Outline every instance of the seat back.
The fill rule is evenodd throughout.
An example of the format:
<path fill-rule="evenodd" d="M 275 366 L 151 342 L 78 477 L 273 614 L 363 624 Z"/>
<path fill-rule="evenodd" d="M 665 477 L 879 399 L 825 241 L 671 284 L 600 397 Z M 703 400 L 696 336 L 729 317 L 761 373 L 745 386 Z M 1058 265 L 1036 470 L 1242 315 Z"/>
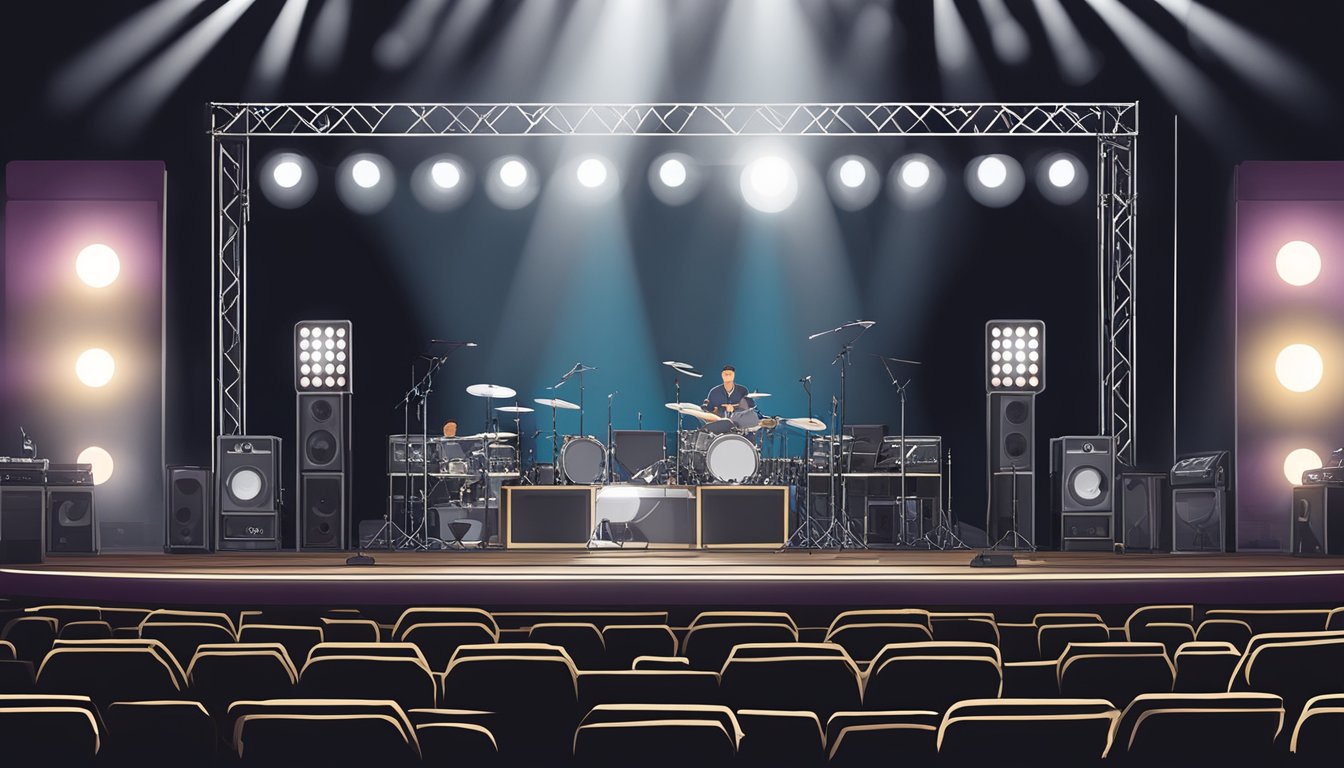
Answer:
<path fill-rule="evenodd" d="M 1231 694 L 1225 692 L 1200 694 L 1144 694 L 1137 697 L 1124 711 L 1118 723 L 1115 745 L 1117 752 L 1127 754 L 1131 759 L 1161 763 L 1194 761 L 1200 763 L 1221 759 L 1239 763 L 1265 761 L 1272 757 L 1275 741 L 1283 725 L 1284 713 L 1282 701 L 1278 696 L 1257 693 Z"/>
<path fill-rule="evenodd" d="M 262 714 L 277 715 L 375 715 L 388 717 L 397 722 L 403 731 L 413 731 L 411 722 L 406 712 L 395 701 L 387 700 L 352 699 L 318 699 L 291 698 L 287 699 L 242 700 L 231 703 L 219 723 L 220 734 L 236 749 L 235 739 L 238 721 L 245 716 Z M 301 764 L 309 761 L 300 759 Z"/>
<path fill-rule="evenodd" d="M 1318 640 L 1332 641 L 1344 638 L 1344 631 L 1317 631 L 1313 632 L 1283 632 L 1261 633 L 1252 636 L 1244 649 L 1237 667 L 1234 671 L 1231 690 L 1250 690 L 1247 669 L 1250 661 L 1262 647 L 1272 644 L 1306 642 Z"/>
<path fill-rule="evenodd" d="M 763 768 L 781 766 L 793 768 L 819 768 L 825 764 L 825 735 L 821 721 L 813 712 L 777 710 L 743 709 L 735 713 L 743 734 L 738 746 L 738 765 Z"/>
<path fill-rule="evenodd" d="M 876 710 L 914 710 L 944 712 L 952 705 L 961 700 L 995 698 L 1001 696 L 1003 687 L 1002 667 L 998 661 L 986 656 L 931 655 L 927 656 L 903 655 L 888 658 L 870 668 L 865 677 L 863 699 L 865 708 Z"/>
<path fill-rule="evenodd" d="M 49 652 L 37 671 L 36 688 L 43 693 L 86 694 L 101 707 L 116 701 L 175 699 L 182 695 L 182 686 L 179 676 L 162 656 L 149 647 L 58 647 Z"/>
<path fill-rule="evenodd" d="M 1196 631 L 1195 640 L 1199 642 L 1229 642 L 1239 651 L 1245 650 L 1253 634 L 1250 624 L 1240 619 L 1205 619 L 1198 627 Z"/>
<path fill-rule="evenodd" d="M 641 656 L 675 656 L 677 649 L 677 637 L 668 625 L 608 625 L 601 630 L 608 663 L 612 669 L 630 669 L 635 659 Z"/>
<path fill-rule="evenodd" d="M 866 663 L 876 656 L 881 649 L 887 645 L 897 643 L 907 643 L 931 641 L 934 637 L 926 624 L 910 623 L 848 623 L 831 630 L 825 639 L 826 642 L 838 644 L 856 661 Z"/>
<path fill-rule="evenodd" d="M 930 618 L 934 640 L 945 641 L 967 641 L 989 643 L 997 647 L 1001 639 L 996 619 L 992 613 L 931 613 Z"/>
<path fill-rule="evenodd" d="M 736 644 L 797 642 L 797 630 L 780 622 L 772 623 L 728 623 L 712 622 L 692 626 L 682 640 L 681 655 L 689 659 L 693 668 L 713 671 L 721 668 Z"/>
<path fill-rule="evenodd" d="M 240 628 L 238 639 L 239 643 L 277 643 L 283 646 L 291 659 L 300 662 L 307 659 L 312 649 L 325 640 L 323 628 L 318 626 L 284 625 L 260 623 L 247 623 Z"/>
<path fill-rule="evenodd" d="M 835 643 L 825 642 L 806 643 L 802 642 L 784 642 L 780 643 L 745 643 L 734 646 L 730 652 L 728 659 L 743 658 L 771 658 L 808 656 L 851 659 L 845 648 Z"/>
<path fill-rule="evenodd" d="M 815 712 L 821 720 L 827 718 L 835 711 L 858 709 L 862 702 L 862 684 L 857 666 L 847 658 L 808 656 L 775 658 L 734 658 L 725 663 L 720 676 L 721 701 L 733 708 L 794 710 Z"/>
<path fill-rule="evenodd" d="M 323 641 L 342 642 L 362 642 L 375 643 L 380 641 L 380 634 L 377 622 L 370 619 L 358 618 L 335 618 L 325 617 L 320 620 L 323 631 Z"/>
<path fill-rule="evenodd" d="M 324 656 L 308 660 L 300 672 L 298 687 L 302 696 L 312 698 L 393 700 L 406 710 L 414 708 L 432 708 L 436 706 L 436 682 L 425 663 L 419 659 L 372 656 Z"/>
<path fill-rule="evenodd" d="M 59 631 L 59 622 L 55 617 L 33 615 L 17 617 L 7 622 L 0 634 L 0 640 L 5 640 L 14 647 L 16 658 L 39 664 L 47 653 L 51 649 Z"/>
<path fill-rule="evenodd" d="M 1172 623 L 1193 624 L 1194 618 L 1194 606 L 1190 604 L 1171 604 L 1146 606 L 1135 609 L 1126 620 L 1124 626 L 1126 639 L 1132 642 L 1137 641 L 1150 641 L 1154 639 L 1146 635 L 1143 630 L 1150 623 Z"/>
<path fill-rule="evenodd" d="M 490 629 L 494 635 L 498 637 L 500 626 L 489 612 L 478 608 L 462 607 L 412 607 L 404 610 L 392 628 L 392 639 L 401 641 L 406 630 L 418 623 L 478 623 Z"/>
<path fill-rule="evenodd" d="M 1344 731 L 1344 692 L 1314 697 L 1306 703 L 1300 716 L 1292 728 L 1289 749 L 1299 764 L 1320 765 L 1333 765 L 1339 761 L 1339 734 Z"/>
<path fill-rule="evenodd" d="M 236 638 L 230 630 L 216 623 L 194 622 L 175 622 L 160 621 L 142 623 L 139 632 L 141 639 L 156 640 L 164 645 L 181 667 L 188 666 L 198 647 L 204 644 L 221 644 L 234 642 Z"/>
<path fill-rule="evenodd" d="M 1313 632 L 1326 630 L 1330 614 L 1330 609 L 1212 609 L 1204 612 L 1204 619 L 1232 619 L 1245 621 L 1251 626 L 1254 634 L 1293 632 Z"/>
<path fill-rule="evenodd" d="M 161 622 L 178 623 L 212 623 L 224 627 L 235 637 L 237 636 L 237 628 L 234 621 L 226 614 L 219 612 L 158 609 L 149 612 L 142 620 L 140 624 Z"/>
<path fill-rule="evenodd" d="M 606 670 L 600 671 L 582 671 L 578 673 L 578 693 L 579 711 L 586 711 L 603 704 L 713 704 L 719 700 L 719 675 L 715 672 L 686 670 Z"/>
<path fill-rule="evenodd" d="M 1265 644 L 1249 652 L 1244 668 L 1244 678 L 1250 690 L 1281 695 L 1288 722 L 1295 722 L 1309 700 L 1320 695 L 1344 692 L 1344 638 L 1320 638 L 1290 642 Z"/>
<path fill-rule="evenodd" d="M 457 647 L 449 663 L 459 659 L 470 658 L 506 656 L 513 657 L 523 656 L 564 660 L 572 666 L 574 665 L 567 652 L 563 647 L 542 643 L 502 643 L 468 644 Z"/>
<path fill-rule="evenodd" d="M 411 766 L 419 764 L 421 756 L 414 729 L 406 728 L 393 717 L 379 714 L 263 714 L 244 715 L 236 722 L 233 740 L 241 764 L 270 766 L 301 764 L 319 765 L 352 762 L 396 766 Z"/>
<path fill-rule="evenodd" d="M 1057 659 L 1071 643 L 1103 643 L 1109 641 L 1109 630 L 1104 624 L 1093 622 L 1087 623 L 1062 623 L 1041 625 L 1037 629 L 1037 651 L 1040 659 L 1044 660 Z"/>
<path fill-rule="evenodd" d="M 838 712 L 831 717 L 826 726 L 826 742 L 829 753 L 829 765 L 838 768 L 865 768 L 873 763 L 873 755 L 901 755 L 903 762 L 913 765 L 929 765 L 935 762 L 937 754 L 936 740 L 942 714 L 930 711 L 867 711 L 863 712 Z"/>
<path fill-rule="evenodd" d="M 36 747 L 43 762 L 54 765 L 71 766 L 92 765 L 101 748 L 101 734 L 93 716 L 86 708 L 74 706 L 33 705 L 14 707 L 0 707 L 0 743 L 16 750 L 12 755 L 20 754 L 25 744 Z"/>
<path fill-rule="evenodd" d="M 84 639 L 88 640 L 109 639 L 113 637 L 112 627 L 108 622 L 101 620 L 89 620 L 68 622 L 62 625 L 58 635 L 58 639 Z"/>
<path fill-rule="evenodd" d="M 932 621 L 930 612 L 923 609 L 909 608 L 907 609 L 862 609 L 845 611 L 837 614 L 828 627 L 827 633 L 828 637 L 841 628 L 851 625 L 884 624 L 920 625 L 932 633 Z"/>
<path fill-rule="evenodd" d="M 1058 672 L 1059 695 L 1071 698 L 1093 698 L 1106 699 L 1117 707 L 1125 707 L 1141 693 L 1170 693 L 1174 687 L 1175 670 L 1165 653 L 1145 654 L 1119 654 L 1097 653 L 1093 654 L 1075 654 L 1060 662 Z"/>
<path fill-rule="evenodd" d="M 556 645 L 564 648 L 578 669 L 591 670 L 607 668 L 605 643 L 601 632 L 594 624 L 577 622 L 569 623 L 560 622 L 535 624 L 529 629 L 528 642 Z"/>
<path fill-rule="evenodd" d="M 404 642 L 372 643 L 345 643 L 323 642 L 313 647 L 306 659 L 292 659 L 301 670 L 304 663 L 313 659 L 331 656 L 352 656 L 415 659 L 427 668 L 428 664 L 419 648 L 415 644 Z"/>
<path fill-rule="evenodd" d="M 483 624 L 472 622 L 424 622 L 412 625 L 403 632 L 404 642 L 411 643 L 418 647 L 432 669 L 436 671 L 445 670 L 459 647 L 466 645 L 495 644 L 498 640 L 497 634 Z"/>
<path fill-rule="evenodd" d="M 785 612 L 773 611 L 701 611 L 691 622 L 687 629 L 714 624 L 778 624 L 789 627 L 796 632 L 798 627 L 791 615 Z"/>
<path fill-rule="evenodd" d="M 656 755 L 668 765 L 696 765 L 708 768 L 728 768 L 735 763 L 736 751 L 731 735 L 715 720 L 671 719 L 628 722 L 589 723 L 580 726 L 574 735 L 573 754 L 576 763 L 594 768 L 622 768 L 628 765 L 632 756 L 647 752 Z"/>
<path fill-rule="evenodd" d="M 109 755 L 118 763 L 129 765 L 194 765 L 207 764 L 214 760 L 217 740 L 214 723 L 205 707 L 197 701 L 145 701 L 141 702 L 114 702 L 107 708 L 106 717 L 109 728 Z"/>
<path fill-rule="evenodd" d="M 37 616 L 55 618 L 58 622 L 58 629 L 64 627 L 67 623 L 90 621 L 103 621 L 101 609 L 95 606 L 50 604 L 25 608 L 24 614 L 30 616 Z"/>
<path fill-rule="evenodd" d="M 207 645 L 199 647 L 187 671 L 188 682 L 192 693 L 215 715 L 222 714 L 233 701 L 292 697 L 298 678 L 297 672 L 282 645 L 268 645 L 246 646 L 241 650 L 233 647 Z"/>
<path fill-rule="evenodd" d="M 567 658 L 556 656 L 496 656 L 461 656 L 451 662 L 444 676 L 440 698 L 442 707 L 493 712 L 496 718 L 490 728 L 498 739 L 502 758 L 516 762 L 532 761 L 550 764 L 567 759 L 571 752 L 578 711 L 577 671 Z"/>
<path fill-rule="evenodd" d="M 1173 657 L 1177 649 L 1183 644 L 1195 641 L 1196 637 L 1194 627 L 1188 623 L 1180 622 L 1151 622 L 1142 626 L 1134 627 L 1131 637 L 1131 641 L 1157 642 L 1163 645 L 1169 657 Z"/>
<path fill-rule="evenodd" d="M 1115 725 L 1120 713 L 1105 699 L 1058 699 L 1026 699 L 970 700 L 954 704 L 945 714 L 939 728 L 937 742 L 939 760 L 959 764 L 983 763 L 1000 758 L 1005 744 L 1048 744 L 1050 748 L 1033 754 L 1033 765 L 1091 765 L 1106 757 L 1110 750 Z"/>
<path fill-rule="evenodd" d="M 1228 642 L 1201 642 L 1197 641 L 1185 644 L 1176 650 L 1174 661 L 1177 676 L 1172 690 L 1176 693 L 1216 693 L 1228 691 L 1233 673 L 1242 655 Z"/>

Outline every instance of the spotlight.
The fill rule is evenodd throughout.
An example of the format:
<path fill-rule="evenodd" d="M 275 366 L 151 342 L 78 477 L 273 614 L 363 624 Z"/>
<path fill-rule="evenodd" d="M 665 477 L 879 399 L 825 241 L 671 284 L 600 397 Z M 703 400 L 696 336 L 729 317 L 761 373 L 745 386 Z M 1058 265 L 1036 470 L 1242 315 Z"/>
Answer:
<path fill-rule="evenodd" d="M 471 178 L 464 162 L 453 155 L 438 155 L 427 159 L 418 166 L 412 176 L 411 186 L 413 194 L 426 209 L 438 212 L 447 211 L 460 205 L 469 197 L 471 189 Z"/>
<path fill-rule="evenodd" d="M 986 324 L 986 392 L 1042 392 L 1045 388 L 1045 365 L 1044 356 L 1045 326 L 1042 320 L 993 320 Z"/>
<path fill-rule="evenodd" d="M 289 209 L 300 207 L 311 199 L 317 188 L 316 176 L 312 163 L 305 156 L 291 152 L 276 152 L 266 158 L 261 165 L 259 176 L 263 193 L 270 202 L 277 207 Z"/>
<path fill-rule="evenodd" d="M 910 208 L 926 207 L 936 201 L 940 196 L 945 180 L 940 166 L 931 158 L 922 154 L 911 154 L 899 159 L 892 167 L 889 176 L 889 190 L 892 197 L 897 203 Z"/>
<path fill-rule="evenodd" d="M 650 166 L 649 180 L 652 191 L 659 200 L 668 205 L 681 205 L 693 199 L 699 188 L 700 177 L 697 166 L 691 157 L 678 153 L 668 153 L 656 158 Z"/>
<path fill-rule="evenodd" d="M 1290 391 L 1301 393 L 1310 391 L 1320 384 L 1323 376 L 1323 361 L 1319 352 L 1312 346 L 1305 344 L 1291 344 L 1284 348 L 1276 358 L 1275 373 L 1281 384 Z"/>
<path fill-rule="evenodd" d="M 786 160 L 777 156 L 765 156 L 752 161 L 744 168 L 741 178 L 741 190 L 746 203 L 759 211 L 767 213 L 776 213 L 787 209 L 796 199 L 798 188 L 797 176 L 792 167 Z"/>
<path fill-rule="evenodd" d="M 980 203 L 989 207 L 1003 207 L 1015 201 L 1021 194 L 1025 181 L 1020 164 L 1014 159 L 1006 155 L 996 154 L 976 158 L 966 168 L 966 184 L 971 195 Z"/>
<path fill-rule="evenodd" d="M 120 269 L 119 258 L 114 250 L 105 244 L 95 243 L 87 246 L 80 251 L 77 257 L 75 266 L 77 274 L 83 282 L 92 287 L 99 288 L 106 287 L 117 279 Z"/>
<path fill-rule="evenodd" d="M 1088 177 L 1086 169 L 1076 157 L 1069 153 L 1059 152 L 1045 157 L 1038 166 L 1036 183 L 1043 196 L 1057 204 L 1066 205 L 1077 201 L 1083 197 L 1088 188 Z"/>
<path fill-rule="evenodd" d="M 1315 281 L 1321 272 L 1321 258 L 1318 250 L 1312 245 L 1304 241 L 1296 240 L 1285 243 L 1279 250 L 1276 259 L 1276 268 L 1279 275 L 1288 284 L 1299 287 L 1307 285 Z"/>
<path fill-rule="evenodd" d="M 296 390 L 301 393 L 326 392 L 352 392 L 352 362 L 348 353 L 351 336 L 351 323 L 347 320 L 328 321 L 310 320 L 297 322 L 293 339 L 296 361 L 294 367 Z M 341 374 L 339 381 L 334 377 L 337 373 Z M 343 351 L 333 352 L 338 346 Z M 340 366 L 336 364 L 339 355 Z"/>
<path fill-rule="evenodd" d="M 337 191 L 345 204 L 354 211 L 367 214 L 376 212 L 387 205 L 394 193 L 393 170 L 386 158 L 372 153 L 357 153 L 345 159 L 339 171 Z"/>
<path fill-rule="evenodd" d="M 81 451 L 78 455 L 76 461 L 80 464 L 91 464 L 94 485 L 101 485 L 108 481 L 114 472 L 114 462 L 109 452 L 99 446 L 90 446 Z"/>
<path fill-rule="evenodd" d="M 602 160 L 595 157 L 591 157 L 580 161 L 576 171 L 576 176 L 580 184 L 587 188 L 592 189 L 599 187 L 607 181 L 608 175 L 608 170 L 606 165 Z"/>
<path fill-rule="evenodd" d="M 1316 452 L 1308 448 L 1299 448 L 1290 452 L 1286 457 L 1283 464 L 1283 472 L 1289 483 L 1296 485 L 1302 484 L 1302 476 L 1305 471 L 1323 467 L 1323 461 Z"/>
<path fill-rule="evenodd" d="M 539 191 L 539 184 L 531 167 L 526 161 L 517 156 L 506 156 L 496 159 L 485 178 L 486 193 L 497 206 L 507 209 L 518 209 L 526 206 L 534 200 Z"/>
<path fill-rule="evenodd" d="M 867 160 L 858 156 L 850 155 L 839 158 L 831 165 L 828 180 L 832 196 L 838 206 L 847 210 L 858 210 L 870 204 L 876 197 L 879 191 L 880 183 L 873 165 Z"/>
<path fill-rule="evenodd" d="M 115 363 L 113 357 L 106 350 L 99 348 L 90 348 L 79 355 L 75 366 L 77 376 L 82 383 L 91 388 L 100 388 L 109 383 L 115 371 Z"/>

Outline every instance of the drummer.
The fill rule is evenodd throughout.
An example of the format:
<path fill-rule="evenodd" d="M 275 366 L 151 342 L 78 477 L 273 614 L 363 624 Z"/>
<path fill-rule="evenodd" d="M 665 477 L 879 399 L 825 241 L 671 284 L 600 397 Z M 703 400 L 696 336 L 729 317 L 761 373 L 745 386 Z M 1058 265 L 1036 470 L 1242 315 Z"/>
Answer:
<path fill-rule="evenodd" d="M 704 401 L 704 408 L 722 418 L 731 418 L 733 414 L 744 410 L 756 408 L 754 401 L 746 396 L 748 389 L 735 383 L 735 368 L 731 365 L 725 365 L 721 372 L 722 384 L 716 386 L 711 389 Z"/>
<path fill-rule="evenodd" d="M 444 438 L 453 438 L 457 437 L 457 433 L 458 427 L 457 422 L 453 420 L 449 420 L 444 423 L 442 430 Z"/>

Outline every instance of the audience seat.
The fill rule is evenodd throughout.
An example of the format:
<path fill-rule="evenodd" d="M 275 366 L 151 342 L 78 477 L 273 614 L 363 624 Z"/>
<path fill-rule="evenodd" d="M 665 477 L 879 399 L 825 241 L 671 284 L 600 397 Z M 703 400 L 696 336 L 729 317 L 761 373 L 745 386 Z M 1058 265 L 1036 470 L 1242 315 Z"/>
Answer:
<path fill-rule="evenodd" d="M 412 626 L 419 623 L 478 623 L 489 629 L 498 638 L 500 628 L 495 618 L 488 612 L 478 608 L 458 607 L 411 607 L 403 611 L 391 629 L 391 638 L 397 641 L 402 641 L 405 632 Z"/>
<path fill-rule="evenodd" d="M 599 768 L 626 768 L 633 755 L 644 755 L 641 761 L 658 766 L 704 766 L 708 768 L 729 768 L 734 765 L 743 733 L 733 712 L 726 707 L 714 705 L 602 705 L 591 710 L 580 722 L 573 739 L 573 754 L 577 765 Z"/>
<path fill-rule="evenodd" d="M 585 670 L 595 670 L 607 668 L 606 651 L 602 633 L 595 625 L 588 623 L 568 622 L 534 624 L 529 630 L 528 642 L 555 645 L 564 648 L 578 669 Z"/>
<path fill-rule="evenodd" d="M 57 619 L 49 616 L 23 616 L 9 620 L 0 633 L 0 640 L 6 641 L 13 646 L 17 658 L 31 662 L 35 665 L 39 664 L 53 645 L 59 630 L 59 623 Z"/>
<path fill-rule="evenodd" d="M 691 670 L 690 660 L 682 656 L 638 656 L 631 664 L 632 670 Z"/>
<path fill-rule="evenodd" d="M 930 765 L 936 760 L 937 736 L 942 714 L 931 711 L 889 711 L 837 712 L 828 720 L 825 733 L 829 764 L 838 768 L 866 768 L 874 764 L 874 755 L 900 755 L 902 765 Z"/>
<path fill-rule="evenodd" d="M 608 625 L 601 630 L 607 661 L 611 669 L 630 669 L 635 659 L 642 656 L 675 656 L 677 651 L 677 639 L 671 628 L 666 625 Z"/>
<path fill-rule="evenodd" d="M 1228 691 L 1234 670 L 1242 656 L 1231 643 L 1223 642 L 1205 642 L 1195 641 L 1183 645 L 1177 649 L 1174 659 L 1176 677 L 1173 689 L 1174 693 L 1215 693 Z"/>
<path fill-rule="evenodd" d="M 233 741 L 241 765 L 268 766 L 360 764 L 376 764 L 380 766 L 414 766 L 421 763 L 421 755 L 416 732 L 390 715 L 367 713 L 341 714 L 335 713 L 289 714 L 267 712 L 242 716 L 236 722 Z"/>
<path fill-rule="evenodd" d="M 466 645 L 494 644 L 498 642 L 498 634 L 485 625 L 477 622 L 421 622 L 408 627 L 402 635 L 403 641 L 416 645 L 421 651 L 431 668 L 436 671 L 445 670 L 459 647 Z"/>
<path fill-rule="evenodd" d="M 35 669 L 33 663 L 25 660 L 9 659 L 0 660 L 0 694 L 28 694 L 35 692 Z"/>
<path fill-rule="evenodd" d="M 1018 750 L 1025 765 L 1070 767 L 1095 764 L 1106 757 L 1111 748 L 1114 726 L 1121 713 L 1105 699 L 991 699 L 962 701 L 950 708 L 943 717 L 936 736 L 939 764 L 966 765 L 994 764 L 1001 762 L 1006 752 Z"/>
<path fill-rule="evenodd" d="M 162 766 L 207 765 L 215 759 L 217 737 L 213 721 L 203 704 L 195 701 L 141 701 L 137 702 L 114 702 L 104 711 L 109 733 L 107 744 L 108 757 L 119 764 L 141 766 L 151 765 Z"/>
<path fill-rule="evenodd" d="M 495 712 L 497 719 L 491 729 L 498 740 L 502 759 L 509 764 L 533 762 L 538 764 L 559 763 L 570 756 L 578 713 L 577 671 L 568 657 L 516 655 L 458 656 L 450 663 L 442 680 L 440 707 Z M 495 653 L 508 654 L 508 646 L 500 646 Z"/>
<path fill-rule="evenodd" d="M 979 644 L 966 644 L 962 646 L 935 643 L 886 647 L 864 675 L 863 703 L 865 709 L 889 711 L 913 710 L 943 712 L 960 700 L 996 698 L 1003 694 L 1003 669 L 997 658 L 997 649 Z"/>
<path fill-rule="evenodd" d="M 1306 703 L 1300 716 L 1292 727 L 1289 744 L 1289 749 L 1297 765 L 1314 766 L 1338 766 L 1341 754 L 1341 735 L 1344 731 L 1344 692 L 1315 696 Z"/>
<path fill-rule="evenodd" d="M 210 611 L 197 611 L 158 609 L 149 612 L 141 622 L 141 627 L 146 623 L 168 622 L 173 623 L 211 623 L 216 624 L 228 630 L 232 636 L 237 637 L 237 628 L 235 622 L 225 613 Z"/>
<path fill-rule="evenodd" d="M 779 624 L 788 627 L 797 632 L 798 627 L 791 615 L 786 612 L 776 611 L 703 611 L 698 613 L 687 628 L 689 629 L 714 624 Z"/>
<path fill-rule="evenodd" d="M 1274 762 L 1274 745 L 1284 723 L 1283 700 L 1271 694 L 1225 692 L 1197 694 L 1143 694 L 1135 698 L 1123 712 L 1118 722 L 1115 741 L 1115 757 L 1125 764 L 1138 765 L 1173 764 L 1228 764 L 1255 765 Z"/>
<path fill-rule="evenodd" d="M 320 620 L 323 633 L 323 640 L 334 642 L 363 642 L 374 643 L 380 641 L 379 626 L 374 620 L 360 618 L 335 618 L 325 617 Z"/>
<path fill-rule="evenodd" d="M 237 638 L 231 631 L 216 623 L 190 622 L 160 622 L 145 622 L 140 628 L 140 639 L 155 640 L 163 644 L 182 668 L 188 666 L 198 647 L 207 644 L 223 644 L 235 642 Z"/>
<path fill-rule="evenodd" d="M 743 734 L 739 744 L 737 765 L 747 768 L 777 768 L 784 765 L 793 768 L 809 768 L 822 766 L 826 764 L 825 737 L 821 722 L 814 712 L 804 711 L 741 709 L 735 713 Z"/>
<path fill-rule="evenodd" d="M 1098 622 L 1087 622 L 1083 623 L 1057 623 L 1041 625 L 1037 629 L 1037 657 L 1041 660 L 1057 660 L 1070 643 L 1102 643 L 1110 641 L 1110 633 L 1107 626 Z"/>
<path fill-rule="evenodd" d="M 1126 620 L 1124 626 L 1125 640 L 1132 642 L 1162 642 L 1159 638 L 1150 636 L 1146 631 L 1147 626 L 1154 623 L 1174 623 L 1193 625 L 1195 613 L 1193 604 L 1177 604 L 1173 605 L 1158 605 L 1146 606 L 1135 609 Z"/>
<path fill-rule="evenodd" d="M 602 704 L 713 704 L 719 702 L 719 676 L 717 672 L 685 670 L 616 670 L 582 671 L 578 672 L 578 699 L 581 712 Z"/>
<path fill-rule="evenodd" d="M 835 711 L 860 709 L 862 702 L 862 684 L 857 666 L 849 658 L 811 656 L 768 658 L 733 658 L 724 664 L 720 677 L 720 691 L 723 702 L 733 708 L 798 710 L 814 712 L 821 719 L 828 718 Z"/>
<path fill-rule="evenodd" d="M 203 645 L 199 647 L 187 670 L 188 684 L 193 695 L 199 699 L 210 713 L 217 716 L 225 712 L 233 701 L 284 698 L 292 696 L 298 680 L 297 671 L 283 646 L 276 644 Z"/>
<path fill-rule="evenodd" d="M 1175 670 L 1160 643 L 1076 643 L 1069 646 L 1059 661 L 1058 677 L 1059 695 L 1076 699 L 1087 698 L 1106 699 L 1119 709 L 1125 707 L 1138 695 L 1144 693 L 1171 693 L 1174 684 Z"/>
<path fill-rule="evenodd" d="M 100 750 L 102 737 L 93 715 L 84 706 L 34 705 L 24 706 L 0 706 L 0 742 L 14 760 L 26 756 L 28 764 L 44 764 L 64 766 L 92 766 Z"/>
<path fill-rule="evenodd" d="M 763 623 L 710 623 L 692 626 L 682 640 L 681 655 L 689 659 L 691 666 L 696 669 L 714 671 L 719 670 L 727 659 L 733 647 L 739 644 L 797 642 L 797 630 L 781 622 Z"/>
<path fill-rule="evenodd" d="M 1235 677 L 1233 683 L 1234 689 L 1277 694 L 1281 697 L 1288 722 L 1295 723 L 1308 701 L 1319 695 L 1344 693 L 1344 638 L 1336 637 L 1265 643 L 1247 651 L 1241 674 L 1242 685 L 1238 687 Z"/>
<path fill-rule="evenodd" d="M 35 688 L 42 693 L 80 694 L 89 696 L 100 707 L 119 701 L 159 700 L 181 698 L 184 686 L 182 675 L 162 652 L 149 645 L 125 645 L 121 646 L 99 645 L 82 647 L 61 645 L 49 652 L 38 669 Z"/>
<path fill-rule="evenodd" d="M 1204 619 L 1230 619 L 1244 621 L 1251 626 L 1254 634 L 1297 632 L 1312 632 L 1326 630 L 1331 611 L 1327 609 L 1212 609 L 1204 612 Z"/>
<path fill-rule="evenodd" d="M 962 612 L 964 613 L 930 613 L 930 621 L 934 639 L 940 641 L 964 641 L 990 643 L 996 646 L 1000 645 L 1000 635 L 996 619 L 992 613 Z"/>
<path fill-rule="evenodd" d="M 1245 650 L 1253 634 L 1250 624 L 1242 620 L 1236 619 L 1205 619 L 1196 629 L 1195 640 L 1199 642 L 1229 642 L 1240 652 Z"/>
<path fill-rule="evenodd" d="M 474 768 L 491 768 L 500 764 L 500 751 L 497 741 L 489 729 L 479 724 L 458 722 L 431 722 L 415 725 L 415 733 L 426 765 L 459 765 Z"/>
<path fill-rule="evenodd" d="M 306 661 L 312 649 L 325 640 L 324 629 L 319 626 L 308 626 L 261 623 L 252 623 L 241 626 L 238 636 L 238 643 L 278 643 L 285 648 L 291 660 L 299 664 Z"/>
<path fill-rule="evenodd" d="M 404 709 L 436 707 L 436 682 L 427 665 L 420 659 L 350 655 L 346 656 L 324 656 L 310 659 L 302 668 L 299 675 L 298 690 L 301 696 L 311 698 L 350 699 L 375 699 L 396 701 Z M 515 694 L 524 693 L 521 688 Z"/>
<path fill-rule="evenodd" d="M 933 639 L 932 633 L 927 625 L 915 623 L 852 623 L 839 626 L 829 631 L 825 642 L 839 644 L 857 662 L 866 664 L 886 645 L 900 643 L 913 643 L 929 641 Z"/>
<path fill-rule="evenodd" d="M 112 639 L 113 635 L 112 627 L 108 622 L 100 620 L 83 620 L 69 622 L 62 624 L 58 634 L 58 639 L 89 640 Z"/>

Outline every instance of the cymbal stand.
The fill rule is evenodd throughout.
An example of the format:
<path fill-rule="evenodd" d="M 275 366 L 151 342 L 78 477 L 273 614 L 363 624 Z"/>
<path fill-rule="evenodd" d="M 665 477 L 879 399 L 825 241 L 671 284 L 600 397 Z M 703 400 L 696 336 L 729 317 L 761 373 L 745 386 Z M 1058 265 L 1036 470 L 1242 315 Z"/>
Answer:
<path fill-rule="evenodd" d="M 672 368 L 678 373 L 674 373 L 674 380 L 675 400 L 677 407 L 675 421 L 675 445 L 676 453 L 674 474 L 669 484 L 678 484 L 682 482 L 681 465 L 683 420 L 684 415 L 681 410 L 680 374 L 678 369 Z"/>
<path fill-rule="evenodd" d="M 610 484 L 611 480 L 612 463 L 615 458 L 615 447 L 612 440 L 612 411 L 614 396 L 620 392 L 616 391 L 608 394 L 606 446 L 603 474 L 603 485 Z"/>
<path fill-rule="evenodd" d="M 815 535 L 813 514 L 811 509 L 810 476 L 808 465 L 811 440 L 810 432 L 804 432 L 802 459 L 803 464 L 802 469 L 804 493 L 804 499 L 800 514 L 800 521 L 784 547 L 809 549 L 819 548 L 823 546 Z M 810 388 L 811 375 L 799 379 L 807 395 L 808 406 L 807 410 L 808 418 L 812 418 L 813 408 L 812 392 Z"/>
<path fill-rule="evenodd" d="M 561 485 L 560 470 L 558 441 L 557 422 L 557 416 L 558 408 L 553 404 L 551 405 L 552 415 L 552 428 L 551 433 L 552 453 L 551 458 L 553 485 Z"/>

